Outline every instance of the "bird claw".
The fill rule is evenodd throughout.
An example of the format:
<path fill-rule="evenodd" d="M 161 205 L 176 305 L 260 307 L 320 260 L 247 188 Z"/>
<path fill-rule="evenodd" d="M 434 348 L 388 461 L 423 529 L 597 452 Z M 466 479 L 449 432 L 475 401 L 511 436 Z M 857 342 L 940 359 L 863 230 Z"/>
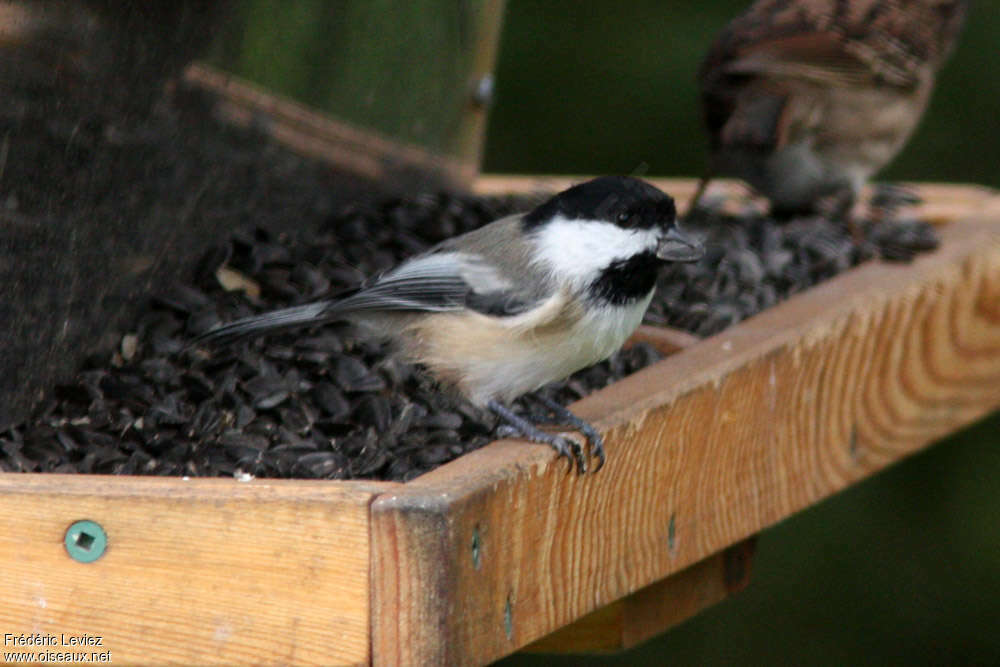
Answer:
<path fill-rule="evenodd" d="M 569 438 L 562 436 L 554 435 L 552 440 L 549 444 L 557 451 L 558 455 L 567 459 L 569 466 L 569 470 L 571 473 L 575 465 L 579 474 L 585 474 L 588 469 L 586 459 L 581 444 L 573 438 Z"/>
<path fill-rule="evenodd" d="M 539 394 L 536 399 L 545 406 L 553 413 L 553 417 L 548 417 L 549 423 L 563 424 L 573 427 L 583 434 L 590 445 L 590 456 L 598 458 L 598 466 L 592 471 L 597 472 L 603 467 L 606 461 L 603 439 L 601 435 L 591 424 L 572 413 L 569 409 L 555 401 Z"/>
<path fill-rule="evenodd" d="M 589 469 L 589 457 L 594 457 L 598 459 L 597 467 L 592 470 L 596 472 L 603 467 L 606 457 L 601 436 L 591 429 L 594 438 L 583 429 L 579 428 L 580 432 L 586 437 L 586 441 L 582 444 L 575 438 L 559 435 L 553 435 L 554 440 L 562 441 L 562 445 L 550 443 L 557 451 L 560 456 L 566 456 L 570 461 L 571 471 L 575 461 L 579 474 L 585 474 Z M 586 445 L 589 441 L 590 447 L 589 456 L 586 451 Z"/>
<path fill-rule="evenodd" d="M 596 457 L 598 460 L 597 466 L 593 470 L 595 473 L 602 469 L 606 461 L 606 455 L 603 444 L 603 439 L 598 435 L 597 440 L 591 440 L 591 455 Z"/>
<path fill-rule="evenodd" d="M 598 457 L 598 465 L 595 472 L 604 466 L 606 457 L 601 436 L 591 425 L 575 416 L 562 406 L 547 399 L 540 400 L 556 413 L 555 418 L 547 415 L 524 418 L 499 403 L 492 401 L 488 404 L 489 409 L 507 422 L 497 427 L 497 434 L 502 437 L 517 436 L 552 447 L 559 457 L 566 457 L 571 472 L 575 466 L 579 474 L 585 474 L 589 468 L 585 445 L 574 438 L 542 431 L 534 424 L 562 424 L 574 426 L 585 436 L 590 445 L 590 455 Z"/>

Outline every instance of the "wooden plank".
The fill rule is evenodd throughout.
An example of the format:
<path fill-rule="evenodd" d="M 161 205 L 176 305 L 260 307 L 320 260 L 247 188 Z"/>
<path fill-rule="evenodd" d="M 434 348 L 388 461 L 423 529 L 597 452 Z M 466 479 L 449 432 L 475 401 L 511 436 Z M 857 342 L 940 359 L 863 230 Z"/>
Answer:
<path fill-rule="evenodd" d="M 5 583 L 0 588 L 0 633 L 66 636 L 89 634 L 102 637 L 101 647 L 85 650 L 110 651 L 111 662 L 119 664 L 208 663 L 300 664 L 368 664 L 370 660 L 370 560 L 369 505 L 373 496 L 394 486 L 390 484 L 259 480 L 242 483 L 234 480 L 96 476 L 0 474 L 0 565 Z M 98 560 L 86 564 L 71 559 L 63 543 L 68 526 L 81 518 L 98 522 L 107 533 L 107 551 Z M 57 645 L 42 650 L 67 651 L 72 647 Z M 8 644 L 3 650 L 35 650 Z"/>
<path fill-rule="evenodd" d="M 412 180 L 415 171 L 424 174 L 419 177 L 429 185 L 429 174 L 436 174 L 453 186 L 467 185 L 479 170 L 476 163 L 433 153 L 418 146 L 402 143 L 369 129 L 351 125 L 316 111 L 307 106 L 274 94 L 240 78 L 203 63 L 194 63 L 184 72 L 183 83 L 210 92 L 218 99 L 217 112 L 226 121 L 240 127 L 257 126 L 275 140 L 301 155 L 325 161 L 331 165 L 374 180 L 385 180 L 405 174 Z"/>
<path fill-rule="evenodd" d="M 585 615 L 688 566 L 877 471 L 1000 406 L 1000 227 L 997 206 L 990 219 L 970 219 L 941 228 L 942 248 L 907 265 L 868 263 L 664 360 L 576 403 L 572 408 L 606 433 L 609 463 L 597 475 L 573 476 L 545 447 L 503 440 L 467 455 L 377 499 L 373 505 L 374 570 L 373 655 L 376 664 L 443 664 L 488 662 L 524 646 Z"/>
<path fill-rule="evenodd" d="M 934 224 L 941 225 L 953 220 L 964 211 L 968 211 L 971 207 L 978 208 L 992 207 L 996 201 L 996 190 L 984 186 L 963 184 L 923 183 L 906 184 L 914 190 L 923 201 L 918 205 L 906 208 L 903 212 L 925 219 Z"/>
<path fill-rule="evenodd" d="M 523 175 L 501 174 L 480 174 L 472 184 L 472 192 L 481 195 L 535 194 L 542 195 L 557 192 L 594 177 L 589 175 Z M 644 177 L 644 179 L 662 189 L 675 199 L 679 211 L 683 213 L 696 190 L 698 183 L 698 179 L 680 178 Z M 719 179 L 711 183 L 710 190 L 712 194 L 723 194 L 734 199 L 745 200 L 749 195 L 749 189 L 737 181 L 730 179 Z"/>
<path fill-rule="evenodd" d="M 588 614 L 571 624 L 525 647 L 522 652 L 537 653 L 586 653 L 619 651 L 633 647 L 660 634 L 705 609 L 724 600 L 747 586 L 756 539 L 750 539 L 707 558 L 673 575 L 633 593 L 618 601 Z"/>
<path fill-rule="evenodd" d="M 698 336 L 679 329 L 646 325 L 640 325 L 626 343 L 625 348 L 638 343 L 647 343 L 651 345 L 664 355 L 670 355 L 695 344 L 701 340 Z"/>
<path fill-rule="evenodd" d="M 994 189 L 976 185 L 931 183 L 902 183 L 924 200 L 920 205 L 905 208 L 902 213 L 921 217 L 938 225 L 953 219 L 958 215 L 987 206 L 996 194 Z M 549 176 L 494 174 L 482 174 L 472 183 L 472 190 L 478 195 L 499 195 L 515 193 L 532 194 L 543 194 L 556 192 L 593 177 L 585 175 L 555 175 Z M 652 177 L 646 179 L 675 198 L 679 211 L 683 213 L 695 192 L 698 184 L 697 179 Z M 739 181 L 728 179 L 718 179 L 713 181 L 708 190 L 709 194 L 730 197 L 735 208 L 752 196 L 748 188 Z M 863 192 L 862 201 L 871 195 L 872 187 L 868 185 Z M 765 208 L 762 199 L 760 207 Z"/>

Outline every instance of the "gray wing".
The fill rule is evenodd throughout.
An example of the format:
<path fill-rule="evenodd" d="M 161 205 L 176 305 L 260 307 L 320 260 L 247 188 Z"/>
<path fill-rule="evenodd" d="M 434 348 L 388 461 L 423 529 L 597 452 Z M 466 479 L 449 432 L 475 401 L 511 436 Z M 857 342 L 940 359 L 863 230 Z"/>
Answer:
<path fill-rule="evenodd" d="M 439 251 L 410 260 L 347 297 L 330 305 L 339 314 L 370 311 L 419 311 L 442 312 L 469 308 L 492 315 L 513 315 L 528 309 L 537 301 L 525 291 L 516 288 L 512 282 L 480 255 L 456 251 Z"/>
<path fill-rule="evenodd" d="M 512 215 L 443 242 L 427 253 L 407 261 L 349 297 L 338 303 L 338 307 L 360 310 L 410 310 L 443 311 L 467 308 L 486 314 L 497 316 L 515 315 L 528 310 L 550 296 L 555 287 L 551 277 L 535 265 L 532 249 L 522 232 L 521 215 Z"/>

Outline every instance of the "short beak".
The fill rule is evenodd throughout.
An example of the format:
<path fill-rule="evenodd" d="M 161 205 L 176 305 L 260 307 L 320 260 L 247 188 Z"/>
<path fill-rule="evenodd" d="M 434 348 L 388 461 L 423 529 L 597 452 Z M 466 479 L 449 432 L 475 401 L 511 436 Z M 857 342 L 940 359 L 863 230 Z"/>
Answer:
<path fill-rule="evenodd" d="M 704 254 L 704 248 L 700 243 L 679 231 L 675 228 L 671 228 L 666 234 L 659 239 L 656 254 L 657 258 L 667 261 L 684 262 L 692 262 L 700 260 Z"/>

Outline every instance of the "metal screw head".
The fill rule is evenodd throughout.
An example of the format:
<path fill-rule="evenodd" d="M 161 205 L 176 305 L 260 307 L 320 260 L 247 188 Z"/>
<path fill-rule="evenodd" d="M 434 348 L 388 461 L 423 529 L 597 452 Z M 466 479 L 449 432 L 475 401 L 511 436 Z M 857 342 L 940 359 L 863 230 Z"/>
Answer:
<path fill-rule="evenodd" d="M 474 105 L 480 108 L 484 108 L 490 106 L 494 100 L 495 83 L 493 75 L 488 72 L 474 82 L 471 98 Z"/>
<path fill-rule="evenodd" d="M 482 544 L 478 525 L 474 528 L 471 546 L 473 567 L 478 570 L 481 564 L 481 550 Z"/>
<path fill-rule="evenodd" d="M 511 596 L 507 595 L 504 611 L 504 627 L 505 633 L 508 639 L 512 639 L 513 629 L 513 613 Z"/>
<path fill-rule="evenodd" d="M 74 560 L 83 563 L 90 563 L 101 557 L 105 552 L 107 544 L 107 536 L 103 528 L 94 521 L 86 520 L 80 520 L 75 522 L 67 529 L 64 541 L 67 552 Z"/>

